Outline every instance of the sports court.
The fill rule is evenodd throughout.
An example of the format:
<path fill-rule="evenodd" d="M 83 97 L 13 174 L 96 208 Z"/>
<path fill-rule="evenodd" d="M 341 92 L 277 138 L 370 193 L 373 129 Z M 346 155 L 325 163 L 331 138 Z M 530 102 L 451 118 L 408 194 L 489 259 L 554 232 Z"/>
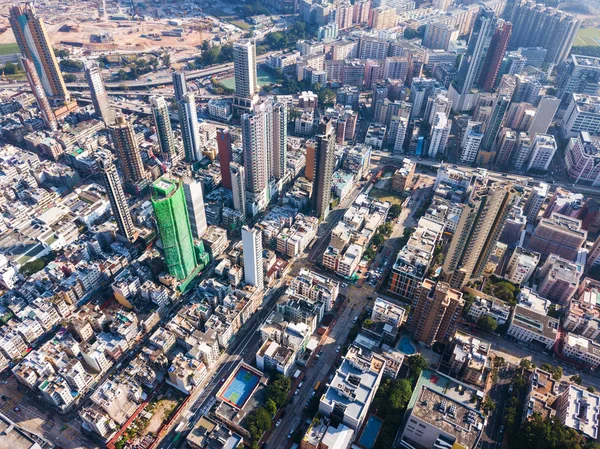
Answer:
<path fill-rule="evenodd" d="M 233 405 L 238 408 L 243 408 L 245 403 L 248 399 L 260 381 L 260 376 L 244 367 L 245 366 L 239 366 L 235 374 L 228 379 L 220 394 L 221 399 Z"/>

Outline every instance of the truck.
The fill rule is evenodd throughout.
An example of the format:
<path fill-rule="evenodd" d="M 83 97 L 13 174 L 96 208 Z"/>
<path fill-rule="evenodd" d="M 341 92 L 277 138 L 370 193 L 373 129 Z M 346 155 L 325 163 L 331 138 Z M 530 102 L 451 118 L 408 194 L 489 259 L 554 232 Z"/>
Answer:
<path fill-rule="evenodd" d="M 299 378 L 301 374 L 301 370 L 297 369 L 299 370 L 296 370 L 293 376 L 293 379 L 297 379 Z"/>

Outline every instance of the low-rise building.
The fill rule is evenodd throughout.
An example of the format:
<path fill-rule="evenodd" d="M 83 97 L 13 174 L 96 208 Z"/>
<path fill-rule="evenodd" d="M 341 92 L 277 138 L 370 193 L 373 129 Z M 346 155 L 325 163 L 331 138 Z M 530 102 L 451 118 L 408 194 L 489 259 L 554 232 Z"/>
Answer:
<path fill-rule="evenodd" d="M 507 335 L 517 340 L 525 343 L 536 342 L 540 344 L 546 349 L 550 349 L 555 343 L 558 336 L 558 329 L 559 321 L 555 318 L 548 316 L 550 301 L 539 296 L 533 292 L 528 288 L 522 288 L 519 298 L 519 303 L 514 307 L 509 320 L 509 326 L 507 331 Z"/>
<path fill-rule="evenodd" d="M 579 364 L 591 369 L 596 370 L 600 364 L 600 344 L 583 336 L 570 333 L 567 332 L 562 339 L 562 355 L 575 361 Z"/>
<path fill-rule="evenodd" d="M 342 423 L 355 431 L 359 429 L 367 416 L 368 410 L 383 376 L 385 361 L 383 357 L 373 353 L 363 353 L 362 349 L 356 346 L 350 346 L 340 365 L 319 402 L 319 412 L 328 418 L 333 414 L 340 418 Z"/>

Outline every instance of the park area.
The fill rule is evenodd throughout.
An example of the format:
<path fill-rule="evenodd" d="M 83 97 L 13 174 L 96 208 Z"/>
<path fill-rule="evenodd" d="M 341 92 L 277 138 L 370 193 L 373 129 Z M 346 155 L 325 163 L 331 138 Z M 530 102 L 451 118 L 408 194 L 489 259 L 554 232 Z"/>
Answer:
<path fill-rule="evenodd" d="M 573 45 L 573 46 L 577 47 L 584 46 L 600 46 L 600 28 L 581 28 L 578 33 Z"/>

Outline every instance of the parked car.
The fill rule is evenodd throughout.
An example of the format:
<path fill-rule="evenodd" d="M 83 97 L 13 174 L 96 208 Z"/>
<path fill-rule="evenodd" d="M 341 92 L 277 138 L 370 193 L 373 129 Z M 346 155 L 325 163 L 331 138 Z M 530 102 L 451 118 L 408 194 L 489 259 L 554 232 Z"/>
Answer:
<path fill-rule="evenodd" d="M 275 426 L 278 427 L 281 423 L 281 419 L 280 419 L 276 422 Z"/>

